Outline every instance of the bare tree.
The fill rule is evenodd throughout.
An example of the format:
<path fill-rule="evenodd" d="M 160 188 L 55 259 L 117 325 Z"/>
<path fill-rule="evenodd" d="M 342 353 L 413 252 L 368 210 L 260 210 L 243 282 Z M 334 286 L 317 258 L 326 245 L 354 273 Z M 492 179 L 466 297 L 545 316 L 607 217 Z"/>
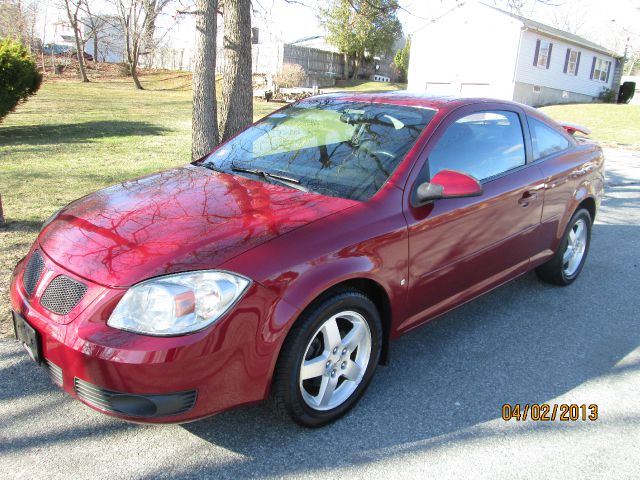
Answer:
<path fill-rule="evenodd" d="M 24 24 L 22 12 L 22 7 L 20 2 L 12 1 L 4 1 L 0 3 L 0 37 L 7 37 L 22 40 L 24 31 Z"/>
<path fill-rule="evenodd" d="M 194 54 L 193 89 L 192 138 L 192 156 L 194 160 L 201 157 L 213 149 L 218 143 L 217 111 L 216 98 L 215 68 L 216 58 L 216 44 L 217 0 L 196 0 L 194 15 L 196 20 L 196 44 Z"/>
<path fill-rule="evenodd" d="M 144 49 L 148 52 L 153 50 L 155 45 L 154 40 L 154 36 L 156 28 L 156 22 L 159 12 L 165 7 L 161 4 L 159 9 L 159 4 L 168 3 L 168 0 L 146 0 L 144 3 L 146 12 L 148 19 L 146 23 L 143 41 Z"/>
<path fill-rule="evenodd" d="M 89 82 L 86 72 L 84 56 L 84 47 L 85 43 L 82 37 L 81 28 L 81 23 L 79 19 L 79 15 L 81 11 L 83 0 L 60 0 L 67 13 L 69 23 L 74 33 L 77 57 L 79 66 L 79 72 L 82 82 Z"/>
<path fill-rule="evenodd" d="M 565 0 L 494 0 L 494 3 L 499 7 L 504 8 L 517 15 L 524 16 L 531 13 L 536 4 L 539 4 L 551 6 L 560 6 Z"/>
<path fill-rule="evenodd" d="M 88 0 L 84 0 L 84 12 L 86 13 L 86 17 L 81 20 L 86 28 L 86 41 L 91 39 L 93 43 L 93 58 L 95 63 L 98 63 L 99 45 L 100 37 L 107 25 L 103 17 L 96 15 L 92 12 L 91 4 L 92 2 Z"/>
<path fill-rule="evenodd" d="M 41 4 L 36 0 L 0 0 L 0 38 L 12 38 L 21 41 L 27 48 L 30 52 L 36 41 L 35 31 Z"/>
<path fill-rule="evenodd" d="M 564 9 L 554 12 L 551 22 L 551 25 L 565 31 L 576 34 L 581 34 L 584 30 L 589 16 L 589 12 L 583 9 L 577 8 L 571 8 L 569 9 Z"/>
<path fill-rule="evenodd" d="M 224 27 L 223 46 L 224 52 L 223 93 L 221 109 L 220 127 L 221 139 L 223 141 L 231 137 L 243 129 L 252 122 L 253 114 L 252 91 L 252 62 L 251 39 L 251 0 L 225 0 L 223 9 Z"/>
<path fill-rule="evenodd" d="M 125 51 L 130 72 L 136 88 L 143 90 L 138 74 L 138 68 L 140 57 L 145 47 L 145 41 L 148 41 L 147 35 L 155 30 L 155 22 L 158 16 L 161 12 L 170 2 L 170 0 L 110 0 L 115 6 L 117 14 L 124 37 Z"/>

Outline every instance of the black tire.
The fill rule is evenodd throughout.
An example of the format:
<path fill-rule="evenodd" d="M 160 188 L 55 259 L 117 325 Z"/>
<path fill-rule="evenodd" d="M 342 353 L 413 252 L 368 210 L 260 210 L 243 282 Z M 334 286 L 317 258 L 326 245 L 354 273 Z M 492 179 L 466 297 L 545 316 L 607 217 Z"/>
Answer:
<path fill-rule="evenodd" d="M 592 224 L 592 219 L 588 210 L 581 208 L 576 211 L 569 222 L 558 249 L 552 258 L 545 263 L 536 268 L 536 273 L 539 278 L 544 281 L 555 285 L 564 286 L 570 285 L 579 275 L 582 270 L 588 254 L 590 243 Z M 574 271 L 569 274 L 566 271 L 563 257 L 567 249 L 570 233 L 581 220 L 586 228 L 586 236 L 584 252 L 580 261 Z"/>
<path fill-rule="evenodd" d="M 274 374 L 271 392 L 271 401 L 275 409 L 281 416 L 290 418 L 301 426 L 315 428 L 331 423 L 344 415 L 354 406 L 365 391 L 371 380 L 380 358 L 382 342 L 382 327 L 379 313 L 371 300 L 359 290 L 345 289 L 333 295 L 319 299 L 304 312 L 291 329 L 283 346 Z M 300 378 L 301 366 L 308 347 L 318 334 L 318 330 L 333 316 L 346 311 L 352 311 L 361 315 L 367 323 L 371 336 L 369 360 L 362 379 L 350 396 L 339 405 L 329 410 L 318 410 L 311 407 L 303 397 Z"/>

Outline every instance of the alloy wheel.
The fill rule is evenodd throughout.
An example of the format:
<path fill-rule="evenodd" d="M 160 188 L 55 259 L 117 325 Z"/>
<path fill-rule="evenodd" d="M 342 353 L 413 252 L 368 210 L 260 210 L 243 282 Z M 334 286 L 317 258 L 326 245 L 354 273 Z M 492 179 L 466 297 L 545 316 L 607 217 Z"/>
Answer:
<path fill-rule="evenodd" d="M 563 255 L 563 272 L 566 277 L 572 277 L 577 271 L 585 254 L 587 239 L 587 226 L 584 219 L 580 218 L 575 222 L 570 231 L 568 236 L 566 249 Z"/>
<path fill-rule="evenodd" d="M 300 390 L 305 403 L 314 410 L 324 411 L 333 409 L 344 403 L 355 391 L 363 378 L 370 360 L 372 339 L 368 323 L 360 313 L 353 311 L 344 311 L 330 317 L 316 331 L 307 345 L 300 370 L 299 379 Z"/>

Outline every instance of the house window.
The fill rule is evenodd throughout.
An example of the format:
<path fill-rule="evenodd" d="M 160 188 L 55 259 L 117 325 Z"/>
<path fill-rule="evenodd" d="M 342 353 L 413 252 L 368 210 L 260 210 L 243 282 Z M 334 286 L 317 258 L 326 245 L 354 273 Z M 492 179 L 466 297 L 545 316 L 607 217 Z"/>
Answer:
<path fill-rule="evenodd" d="M 544 40 L 537 40 L 536 45 L 536 49 L 534 57 L 534 65 L 540 68 L 548 69 L 550 64 L 552 49 L 553 45 L 551 42 Z"/>
<path fill-rule="evenodd" d="M 611 61 L 604 60 L 596 57 L 594 57 L 593 65 L 592 74 L 591 78 L 597 81 L 607 82 L 610 68 L 611 64 Z"/>
<path fill-rule="evenodd" d="M 575 50 L 567 49 L 567 53 L 565 61 L 565 66 L 564 73 L 576 76 L 578 72 L 580 57 L 580 52 Z"/>

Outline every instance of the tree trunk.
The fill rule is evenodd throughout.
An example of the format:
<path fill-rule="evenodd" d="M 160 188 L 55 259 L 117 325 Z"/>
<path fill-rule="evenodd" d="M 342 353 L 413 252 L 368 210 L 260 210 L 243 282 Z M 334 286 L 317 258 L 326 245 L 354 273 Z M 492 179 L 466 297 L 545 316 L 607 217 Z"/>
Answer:
<path fill-rule="evenodd" d="M 93 42 L 93 52 L 94 63 L 97 64 L 98 62 L 98 34 L 94 27 Z"/>
<path fill-rule="evenodd" d="M 5 221 L 2 204 L 2 198 L 0 193 L 0 227 L 5 225 Z"/>
<path fill-rule="evenodd" d="M 223 90 L 220 124 L 221 141 L 225 141 L 252 123 L 253 114 L 252 91 L 252 62 L 251 39 L 251 0 L 225 0 L 224 7 L 224 57 Z"/>
<path fill-rule="evenodd" d="M 74 31 L 76 48 L 78 62 L 79 66 L 80 76 L 81 80 L 86 83 L 89 82 L 86 72 L 85 66 L 84 51 L 84 47 L 81 41 L 76 27 Z M 76 24 L 77 28 L 77 21 Z"/>
<path fill-rule="evenodd" d="M 131 75 L 134 82 L 136 89 L 140 90 L 144 90 L 144 88 L 141 83 L 138 76 L 137 67 L 137 57 L 134 53 L 134 56 L 132 60 L 129 60 L 129 66 Z"/>
<path fill-rule="evenodd" d="M 357 80 L 358 72 L 359 74 L 360 64 L 360 57 L 359 55 L 355 55 L 353 63 L 354 63 L 354 67 L 352 75 L 351 79 L 352 78 L 353 80 Z"/>
<path fill-rule="evenodd" d="M 217 0 L 196 0 L 196 47 L 194 53 L 193 93 L 192 134 L 192 158 L 196 160 L 208 153 L 217 145 L 218 141 L 215 73 L 216 53 L 216 40 Z"/>
<path fill-rule="evenodd" d="M 153 38 L 155 34 L 156 22 L 158 14 L 157 9 L 157 0 L 146 0 L 144 3 L 144 8 L 146 12 L 146 20 L 144 25 L 143 40 L 142 44 L 145 52 L 148 55 L 155 47 Z"/>
<path fill-rule="evenodd" d="M 78 13 L 80 6 L 80 1 L 75 6 L 75 13 L 72 13 L 71 8 L 71 0 L 65 0 L 65 4 L 69 22 L 74 31 L 74 36 L 80 75 L 82 82 L 89 82 L 89 80 L 86 73 L 84 61 L 84 46 L 80 38 L 80 35 L 78 21 Z"/>
<path fill-rule="evenodd" d="M 343 53 L 344 63 L 343 79 L 347 81 L 350 77 L 350 58 L 347 52 Z"/>

